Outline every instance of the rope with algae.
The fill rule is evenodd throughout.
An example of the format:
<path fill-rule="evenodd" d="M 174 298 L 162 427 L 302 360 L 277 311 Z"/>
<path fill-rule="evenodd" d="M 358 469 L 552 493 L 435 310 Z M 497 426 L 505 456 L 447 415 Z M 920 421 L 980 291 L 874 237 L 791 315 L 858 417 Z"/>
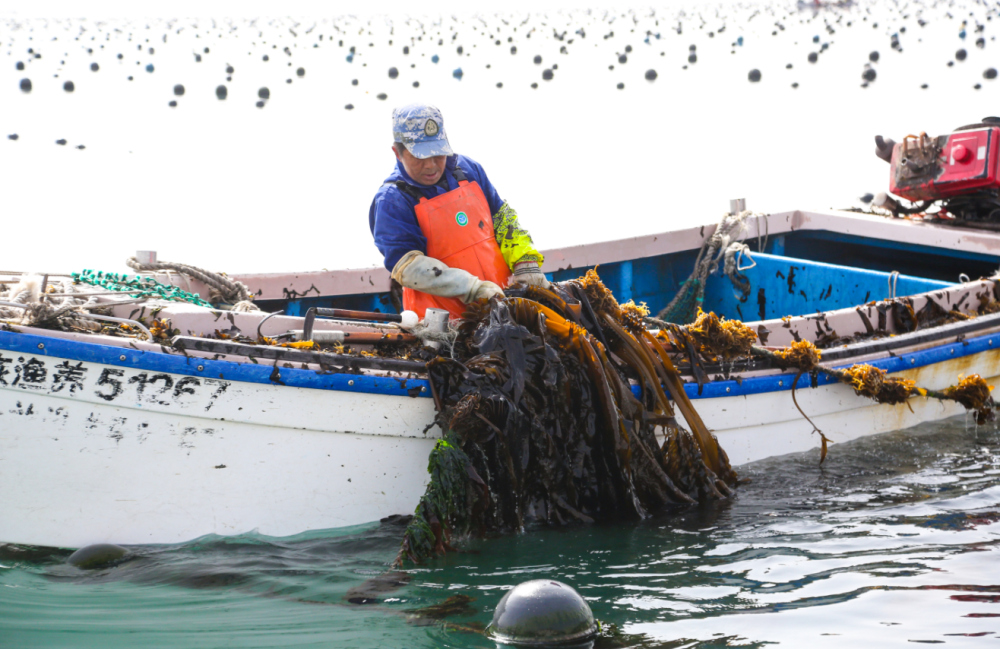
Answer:
<path fill-rule="evenodd" d="M 822 352 L 810 340 L 797 341 L 782 349 L 772 351 L 754 345 L 756 335 L 751 328 L 738 320 L 729 320 L 701 311 L 694 323 L 685 327 L 656 322 L 666 326 L 659 336 L 668 341 L 671 335 L 683 341 L 688 336 L 702 356 L 716 356 L 727 360 L 751 356 L 767 359 L 780 368 L 797 370 L 798 374 L 793 382 L 792 396 L 796 407 L 822 437 L 821 462 L 825 459 L 828 440 L 797 404 L 794 391 L 800 376 L 805 373 L 819 372 L 853 388 L 857 395 L 867 397 L 881 404 L 893 405 L 907 402 L 913 395 L 957 402 L 969 411 L 975 412 L 978 425 L 995 420 L 995 404 L 991 395 L 992 387 L 978 374 L 960 377 L 957 384 L 938 391 L 917 386 L 911 379 L 889 376 L 886 370 L 867 364 L 856 364 L 844 369 L 832 368 L 821 365 Z"/>

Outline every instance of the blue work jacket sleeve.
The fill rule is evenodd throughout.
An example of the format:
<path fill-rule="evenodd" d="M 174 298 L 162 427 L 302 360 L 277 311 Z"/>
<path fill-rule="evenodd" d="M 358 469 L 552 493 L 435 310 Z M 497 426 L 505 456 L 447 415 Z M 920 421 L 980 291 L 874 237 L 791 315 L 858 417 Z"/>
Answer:
<path fill-rule="evenodd" d="M 426 255 L 427 242 L 418 223 L 412 206 L 399 189 L 390 185 L 379 190 L 370 208 L 369 221 L 375 244 L 384 257 L 384 266 L 391 272 L 401 257 L 411 250 L 418 250 Z"/>

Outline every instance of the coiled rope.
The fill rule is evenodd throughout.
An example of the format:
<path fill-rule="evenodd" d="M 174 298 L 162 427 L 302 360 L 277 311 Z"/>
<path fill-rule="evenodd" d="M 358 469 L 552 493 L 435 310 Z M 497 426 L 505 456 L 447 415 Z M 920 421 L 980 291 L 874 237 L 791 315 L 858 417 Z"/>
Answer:
<path fill-rule="evenodd" d="M 241 312 L 260 310 L 253 304 L 249 289 L 246 285 L 239 281 L 230 279 L 223 274 L 190 265 L 172 262 L 158 261 L 150 263 L 140 263 L 136 257 L 131 257 L 125 261 L 128 266 L 138 272 L 173 271 L 189 276 L 204 283 L 218 292 L 220 299 L 233 304 L 232 311 Z"/>

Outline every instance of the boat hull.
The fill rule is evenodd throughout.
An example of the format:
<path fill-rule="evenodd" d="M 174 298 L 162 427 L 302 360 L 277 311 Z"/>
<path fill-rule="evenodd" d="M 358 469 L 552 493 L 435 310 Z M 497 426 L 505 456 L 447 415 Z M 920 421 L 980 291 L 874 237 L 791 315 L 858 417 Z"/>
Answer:
<path fill-rule="evenodd" d="M 0 351 L 0 494 L 0 540 L 45 546 L 78 547 L 98 542 L 133 544 L 182 542 L 208 533 L 228 535 L 253 531 L 274 536 L 365 523 L 392 514 L 411 513 L 428 480 L 427 459 L 439 431 L 426 429 L 434 414 L 432 399 L 427 398 L 254 383 L 84 361 L 78 359 Z M 197 360 L 191 371 L 203 374 L 212 369 L 212 361 Z M 121 354 L 123 364 L 133 360 L 128 353 Z"/>
<path fill-rule="evenodd" d="M 385 387 L 362 375 L 319 375 L 313 371 L 152 354 L 20 334 L 0 333 L 0 494 L 0 540 L 46 546 L 79 547 L 98 542 L 141 544 L 181 542 L 207 534 L 231 535 L 253 531 L 273 536 L 359 524 L 413 511 L 427 483 L 426 460 L 440 431 L 431 424 L 435 413 L 423 380 L 396 380 L 400 388 Z M 794 407 L 790 390 L 794 374 L 712 381 L 700 392 L 695 384 L 686 386 L 708 427 L 716 433 L 734 465 L 817 447 L 820 438 Z M 960 414 L 958 404 L 919 397 L 896 406 L 880 405 L 854 394 L 852 388 L 822 379 L 814 388 L 807 375 L 799 378 L 796 397 L 800 406 L 833 442 L 842 442 Z M 978 373 L 994 383 L 1000 376 L 1000 356 L 991 334 L 949 342 L 871 362 L 893 374 L 933 389 L 943 389 L 961 375 Z"/>

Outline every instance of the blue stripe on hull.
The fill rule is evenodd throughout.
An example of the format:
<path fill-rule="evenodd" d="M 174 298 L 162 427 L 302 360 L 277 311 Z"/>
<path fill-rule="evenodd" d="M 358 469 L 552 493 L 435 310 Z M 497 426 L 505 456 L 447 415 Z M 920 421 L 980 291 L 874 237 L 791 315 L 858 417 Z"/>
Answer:
<path fill-rule="evenodd" d="M 39 356 L 49 356 L 114 366 L 269 385 L 280 384 L 292 387 L 402 396 L 431 397 L 428 380 L 373 376 L 361 374 L 325 374 L 310 370 L 279 367 L 279 380 L 273 380 L 274 365 L 243 363 L 145 351 L 35 335 L 0 331 L 0 350 Z M 868 362 L 872 365 L 892 373 L 921 367 L 990 350 L 1000 345 L 1000 333 L 942 345 L 929 349 Z M 743 379 L 740 384 L 733 380 L 712 382 L 705 385 L 700 394 L 697 384 L 685 384 L 685 390 L 691 399 L 743 396 L 791 389 L 795 373 L 778 375 Z M 811 378 L 803 374 L 796 385 L 798 389 L 810 388 Z M 819 386 L 838 382 L 822 374 L 818 378 Z M 639 388 L 634 385 L 633 390 L 638 396 Z M 849 363 L 837 367 L 849 367 Z"/>
<path fill-rule="evenodd" d="M 37 356 L 50 356 L 77 361 L 83 361 L 121 367 L 242 382 L 361 393 L 369 393 L 399 396 L 431 396 L 427 380 L 375 376 L 360 374 L 328 374 L 296 368 L 285 368 L 278 364 L 278 380 L 273 379 L 275 364 L 236 363 L 229 361 L 154 352 L 27 334 L 0 331 L 0 349 Z"/>

